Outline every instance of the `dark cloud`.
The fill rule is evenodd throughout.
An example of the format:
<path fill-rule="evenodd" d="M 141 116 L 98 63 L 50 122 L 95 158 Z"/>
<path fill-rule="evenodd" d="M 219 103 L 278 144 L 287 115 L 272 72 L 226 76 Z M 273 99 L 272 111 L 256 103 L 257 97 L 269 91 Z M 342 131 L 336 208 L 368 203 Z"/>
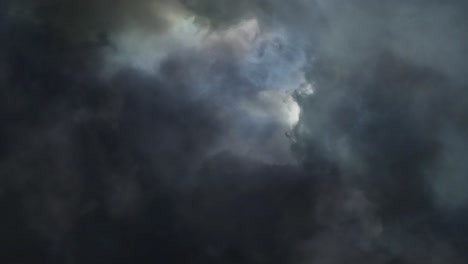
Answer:
<path fill-rule="evenodd" d="M 267 165 L 260 162 L 229 155 L 219 158 L 208 158 L 213 143 L 217 142 L 229 125 L 219 110 L 218 92 L 208 97 L 195 97 L 190 89 L 190 79 L 183 79 L 194 66 L 176 56 L 164 60 L 159 77 L 130 68 L 122 68 L 110 78 L 101 77 L 102 53 L 109 45 L 92 41 L 77 41 L 52 24 L 38 23 L 5 14 L 7 23 L 2 32 L 2 64 L 2 140 L 1 193 L 5 215 L 0 228 L 7 238 L 1 247 L 0 256 L 2 261 L 14 263 L 59 263 L 71 261 L 81 263 L 110 263 L 208 261 L 244 259 L 250 262 L 257 258 L 272 258 L 271 251 L 284 259 L 289 257 L 292 246 L 303 234 L 288 224 L 297 221 L 305 224 L 308 218 L 302 217 L 310 202 L 309 183 L 302 187 L 299 181 L 307 182 L 298 168 Z M 249 233 L 268 217 L 282 217 L 280 229 L 293 228 L 284 232 L 284 240 L 267 241 L 276 234 L 267 232 L 276 228 L 276 220 L 254 235 Z M 208 177 L 222 179 L 228 176 L 237 187 L 223 198 L 217 194 L 220 189 L 232 186 L 212 186 Z M 211 234 L 200 233 L 217 222 L 217 210 L 223 209 L 220 221 L 229 221 L 233 230 L 224 234 L 222 222 Z M 229 74 L 229 69 L 236 69 L 229 60 L 220 64 L 220 74 Z M 214 215 L 209 211 L 203 214 L 204 204 L 216 200 Z M 253 214 L 241 208 L 243 201 L 256 203 L 250 210 L 258 211 Z M 247 241 L 261 249 L 260 253 L 248 251 L 243 243 Z M 272 173 L 285 182 L 270 181 L 268 177 Z M 226 82 L 241 81 L 237 76 L 226 76 Z M 210 248 L 220 240 L 227 241 L 211 251 Z M 227 93 L 225 100 L 241 96 Z M 206 218 L 206 223 L 199 223 L 198 216 Z M 245 231 L 236 231 L 240 224 Z M 258 177 L 256 183 L 249 177 Z M 194 214 L 195 207 L 201 212 Z M 301 194 L 293 193 L 298 188 Z M 231 199 L 240 199 L 232 204 Z M 250 189 L 246 194 L 244 188 Z"/>
<path fill-rule="evenodd" d="M 397 223 L 398 229 L 411 234 L 417 241 L 431 241 L 427 238 L 421 238 L 421 226 L 428 233 L 439 233 L 441 229 L 450 229 L 438 219 L 457 203 L 461 211 L 466 201 L 459 203 L 463 196 L 451 183 L 464 181 L 458 172 L 464 169 L 455 157 L 466 140 L 466 127 L 460 117 L 465 115 L 466 76 L 461 73 L 466 66 L 466 34 L 462 33 L 467 24 L 463 14 L 466 7 L 463 3 L 455 1 L 422 3 L 418 1 L 405 2 L 399 1 L 381 3 L 366 1 L 354 1 L 340 6 L 340 1 L 332 1 L 324 10 L 328 25 L 316 34 L 315 61 L 310 71 L 310 76 L 316 83 L 316 93 L 311 96 L 299 98 L 302 109 L 301 120 L 296 129 L 298 136 L 296 147 L 300 156 L 309 167 L 327 163 L 330 171 L 337 171 L 345 185 L 355 186 L 365 192 L 366 196 L 377 209 L 376 215 L 381 219 L 383 231 L 381 238 L 387 240 L 384 230 L 394 230 L 393 224 Z M 394 249 L 395 245 L 403 243 L 397 238 L 393 244 L 385 243 L 393 253 L 400 252 L 408 263 L 419 263 L 406 253 Z M 454 237 L 444 240 L 438 237 L 435 243 L 463 243 Z M 428 251 L 421 255 L 432 256 Z M 339 259 L 332 263 L 345 261 Z"/>
<path fill-rule="evenodd" d="M 164 12 L 172 5 L 170 1 L 160 0 L 147 0 L 129 1 L 125 0 L 111 1 L 104 0 L 92 1 L 83 1 L 67 0 L 63 1 L 49 0 L 34 1 L 24 0 L 19 1 L 5 1 L 4 7 L 4 12 L 11 16 L 52 27 L 63 35 L 65 35 L 71 40 L 79 42 L 86 41 L 99 41 L 103 34 L 111 34 L 120 29 L 126 27 L 138 27 L 143 30 L 146 30 L 149 34 L 157 32 L 162 32 L 170 26 L 170 22 L 164 17 Z"/>
<path fill-rule="evenodd" d="M 5 263 L 204 263 L 208 262 L 249 263 L 464 263 L 466 241 L 465 147 L 467 142 L 466 101 L 466 5 L 459 1 L 397 1 L 377 3 L 369 0 L 343 1 L 180 1 L 130 1 L 4 1 L 0 3 L 0 145 L 0 208 L 4 216 L 0 222 L 0 232 L 4 238 L 0 246 L 0 260 Z M 142 30 L 165 37 L 174 21 L 166 18 L 170 12 L 185 12 L 207 20 L 213 25 L 211 38 L 205 46 L 164 50 L 160 65 L 152 72 L 125 64 L 106 76 L 107 55 L 121 52 L 115 36 L 126 30 Z M 275 118 L 254 116 L 242 107 L 251 103 L 271 114 L 279 104 L 261 108 L 262 101 L 255 97 L 275 85 L 305 85 L 307 81 L 314 83 L 314 94 L 296 94 L 301 111 L 299 123 L 290 134 Z M 307 71 L 307 80 L 294 81 L 297 71 Z M 275 32 L 281 37 L 265 37 L 260 34 Z M 283 147 L 291 139 L 291 153 Z M 243 51 L 245 45 L 252 45 L 252 50 Z"/>

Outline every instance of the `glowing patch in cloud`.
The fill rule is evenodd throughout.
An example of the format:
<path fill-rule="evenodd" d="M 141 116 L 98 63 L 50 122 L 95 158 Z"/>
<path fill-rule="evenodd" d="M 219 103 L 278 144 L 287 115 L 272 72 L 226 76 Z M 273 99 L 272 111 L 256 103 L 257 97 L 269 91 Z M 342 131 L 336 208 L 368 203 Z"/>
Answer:
<path fill-rule="evenodd" d="M 155 75 L 159 75 L 159 67 L 164 60 L 172 56 L 181 63 L 182 81 L 188 88 L 179 96 L 193 100 L 205 99 L 219 101 L 224 112 L 232 113 L 227 121 L 231 130 L 226 136 L 228 145 L 240 140 L 250 143 L 248 148 L 263 149 L 265 156 L 275 155 L 280 156 L 290 155 L 288 138 L 284 135 L 298 123 L 300 115 L 300 107 L 291 95 L 296 91 L 307 94 L 313 94 L 312 85 L 306 80 L 304 71 L 307 61 L 303 51 L 296 47 L 287 34 L 281 30 L 273 31 L 266 31 L 261 28 L 259 22 L 255 19 L 244 20 L 228 28 L 213 31 L 209 26 L 196 23 L 196 18 L 181 12 L 169 12 L 166 16 L 172 26 L 163 34 L 149 35 L 145 32 L 134 30 L 123 31 L 117 38 L 117 54 L 110 58 L 110 64 L 131 66 Z M 223 146 L 235 152 L 235 146 Z M 271 147 L 278 153 L 269 154 Z M 220 94 L 229 98 L 219 99 Z M 180 53 L 188 55 L 179 58 Z M 265 144 L 265 137 L 269 138 Z"/>

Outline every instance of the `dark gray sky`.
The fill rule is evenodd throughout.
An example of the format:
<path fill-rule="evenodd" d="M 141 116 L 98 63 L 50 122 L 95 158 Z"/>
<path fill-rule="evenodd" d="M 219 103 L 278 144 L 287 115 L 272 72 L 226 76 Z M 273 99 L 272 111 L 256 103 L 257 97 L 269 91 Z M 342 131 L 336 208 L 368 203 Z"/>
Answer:
<path fill-rule="evenodd" d="M 468 143 L 467 59 L 468 49 L 468 6 L 462 1 L 282 0 L 154 0 L 18 1 L 0 1 L 0 208 L 4 216 L 0 222 L 0 263 L 307 263 L 330 264 L 353 263 L 466 263 L 468 166 L 465 160 Z"/>

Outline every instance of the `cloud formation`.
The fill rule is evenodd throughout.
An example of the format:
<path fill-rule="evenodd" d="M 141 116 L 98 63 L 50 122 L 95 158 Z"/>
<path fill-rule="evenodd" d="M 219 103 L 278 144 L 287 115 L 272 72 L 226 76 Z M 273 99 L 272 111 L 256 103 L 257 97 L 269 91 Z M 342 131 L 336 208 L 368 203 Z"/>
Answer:
<path fill-rule="evenodd" d="M 7 263 L 136 263 L 222 262 L 235 263 L 464 263 L 466 239 L 465 148 L 467 142 L 466 103 L 467 6 L 461 1 L 426 1 L 260 0 L 248 1 L 200 0 L 76 1 L 23 1 L 0 2 L 0 115 L 2 122 L 0 160 L 0 207 L 5 216 L 0 223 L 0 229 L 7 239 L 0 246 L 0 261 Z"/>

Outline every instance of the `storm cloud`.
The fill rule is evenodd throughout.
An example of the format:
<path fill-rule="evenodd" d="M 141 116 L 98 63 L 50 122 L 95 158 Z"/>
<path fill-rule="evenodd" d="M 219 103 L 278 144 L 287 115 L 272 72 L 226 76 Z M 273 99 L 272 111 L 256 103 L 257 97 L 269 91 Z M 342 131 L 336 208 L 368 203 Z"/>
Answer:
<path fill-rule="evenodd" d="M 467 170 L 464 160 L 467 142 L 466 103 L 468 35 L 467 5 L 460 1 L 422 1 L 262 0 L 248 1 L 200 0 L 78 1 L 21 1 L 0 2 L 0 116 L 2 121 L 0 160 L 1 233 L 0 260 L 6 263 L 221 263 L 462 263 L 466 262 Z"/>

